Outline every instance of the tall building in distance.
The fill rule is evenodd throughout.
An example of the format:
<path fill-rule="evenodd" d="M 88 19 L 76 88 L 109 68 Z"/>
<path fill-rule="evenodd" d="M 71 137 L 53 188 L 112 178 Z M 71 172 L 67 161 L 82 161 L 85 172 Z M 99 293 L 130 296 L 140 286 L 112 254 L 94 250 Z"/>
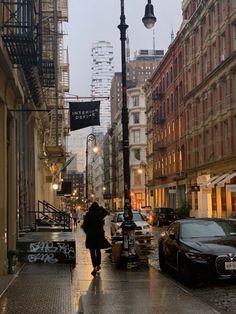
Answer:
<path fill-rule="evenodd" d="M 155 50 L 141 49 L 143 50 L 136 51 L 134 55 L 134 60 L 130 60 L 127 58 L 126 68 L 127 78 L 127 89 L 133 88 L 144 85 L 145 83 L 151 76 L 164 56 L 164 50 Z M 122 77 L 120 72 L 115 72 L 113 78 L 112 78 L 110 94 L 111 100 L 111 120 L 113 124 L 114 120 L 117 113 L 120 108 L 122 97 Z M 128 50 L 127 48 L 127 54 L 129 55 Z"/>
<path fill-rule="evenodd" d="M 91 95 L 92 97 L 98 99 L 101 97 L 100 112 L 100 126 L 93 126 L 93 133 L 96 135 L 101 134 L 105 134 L 111 126 L 111 116 L 110 93 L 111 83 L 114 72 L 114 62 L 113 47 L 110 42 L 104 41 L 98 41 L 94 43 L 93 42 L 91 56 L 92 54 L 92 72 Z"/>

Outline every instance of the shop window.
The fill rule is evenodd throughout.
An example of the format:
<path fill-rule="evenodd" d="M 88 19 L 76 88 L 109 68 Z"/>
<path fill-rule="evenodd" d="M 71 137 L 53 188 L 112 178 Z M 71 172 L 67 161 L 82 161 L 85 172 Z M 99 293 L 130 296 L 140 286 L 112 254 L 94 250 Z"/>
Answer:
<path fill-rule="evenodd" d="M 134 185 L 141 185 L 141 174 L 136 170 L 134 170 Z"/>

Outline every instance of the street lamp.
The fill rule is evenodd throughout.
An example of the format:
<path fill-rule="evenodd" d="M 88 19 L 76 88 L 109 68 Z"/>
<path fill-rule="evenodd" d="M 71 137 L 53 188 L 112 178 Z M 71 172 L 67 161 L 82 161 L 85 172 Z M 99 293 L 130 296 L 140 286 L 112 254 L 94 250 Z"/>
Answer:
<path fill-rule="evenodd" d="M 94 145 L 93 150 L 96 154 L 98 151 L 98 147 L 96 143 L 96 136 L 92 133 L 91 133 L 87 136 L 86 143 L 86 194 L 85 192 L 86 200 L 86 206 L 88 209 L 88 146 L 89 142 L 94 142 Z"/>
<path fill-rule="evenodd" d="M 130 174 L 129 151 L 129 140 L 128 119 L 127 96 L 126 69 L 126 48 L 125 44 L 126 38 L 126 31 L 129 26 L 125 23 L 124 4 L 124 0 L 120 0 L 121 8 L 120 23 L 118 27 L 120 31 L 121 49 L 122 80 L 122 131 L 123 141 L 122 145 L 123 151 L 123 167 L 124 189 L 124 222 L 122 226 L 123 232 L 123 246 L 121 256 L 129 262 L 129 257 L 136 256 L 135 247 L 135 243 L 134 234 L 135 224 L 132 219 L 133 217 L 131 207 L 130 182 Z M 156 20 L 154 13 L 153 7 L 150 0 L 148 0 L 145 10 L 145 15 L 142 20 L 144 24 L 147 28 L 151 28 L 155 24 Z"/>
<path fill-rule="evenodd" d="M 147 192 L 146 188 L 147 184 L 147 178 L 146 167 L 146 163 L 142 161 L 140 164 L 138 171 L 141 175 L 143 172 L 143 167 L 144 169 L 144 198 L 145 204 L 143 205 L 147 206 Z"/>

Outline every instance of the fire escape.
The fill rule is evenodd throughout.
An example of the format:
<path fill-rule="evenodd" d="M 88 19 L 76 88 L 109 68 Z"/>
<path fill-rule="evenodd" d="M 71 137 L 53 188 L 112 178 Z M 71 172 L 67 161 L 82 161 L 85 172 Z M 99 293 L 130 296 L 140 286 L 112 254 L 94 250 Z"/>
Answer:
<path fill-rule="evenodd" d="M 28 91 L 30 107 L 27 103 L 27 109 L 44 109 L 49 110 L 48 121 L 44 121 L 44 142 L 41 149 L 43 154 L 50 164 L 56 163 L 63 164 L 65 160 L 65 143 L 64 138 L 67 134 L 68 126 L 68 111 L 64 110 L 64 92 L 69 91 L 69 76 L 68 53 L 63 47 L 63 23 L 68 21 L 68 0 L 0 0 L 0 35 L 8 53 L 12 64 L 22 72 L 25 84 L 24 88 Z"/>

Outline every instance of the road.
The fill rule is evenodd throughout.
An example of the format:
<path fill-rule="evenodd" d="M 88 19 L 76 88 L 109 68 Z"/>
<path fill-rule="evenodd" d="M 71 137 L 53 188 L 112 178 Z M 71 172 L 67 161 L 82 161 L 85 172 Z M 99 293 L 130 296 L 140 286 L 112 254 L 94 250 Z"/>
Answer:
<path fill-rule="evenodd" d="M 198 297 L 202 299 L 206 302 L 218 308 L 220 312 L 225 313 L 236 313 L 236 281 L 232 282 L 233 281 L 225 281 L 217 281 L 208 283 L 200 287 L 191 289 L 191 293 Z M 155 226 L 154 227 L 150 227 L 153 233 L 154 237 L 151 244 L 152 244 L 153 248 L 152 252 L 149 256 L 149 264 L 158 270 L 160 270 L 158 258 L 157 242 L 159 234 L 163 231 L 166 227 L 159 228 Z M 181 285 L 181 283 L 177 282 L 174 278 L 170 277 L 170 280 L 174 280 L 177 284 Z"/>

